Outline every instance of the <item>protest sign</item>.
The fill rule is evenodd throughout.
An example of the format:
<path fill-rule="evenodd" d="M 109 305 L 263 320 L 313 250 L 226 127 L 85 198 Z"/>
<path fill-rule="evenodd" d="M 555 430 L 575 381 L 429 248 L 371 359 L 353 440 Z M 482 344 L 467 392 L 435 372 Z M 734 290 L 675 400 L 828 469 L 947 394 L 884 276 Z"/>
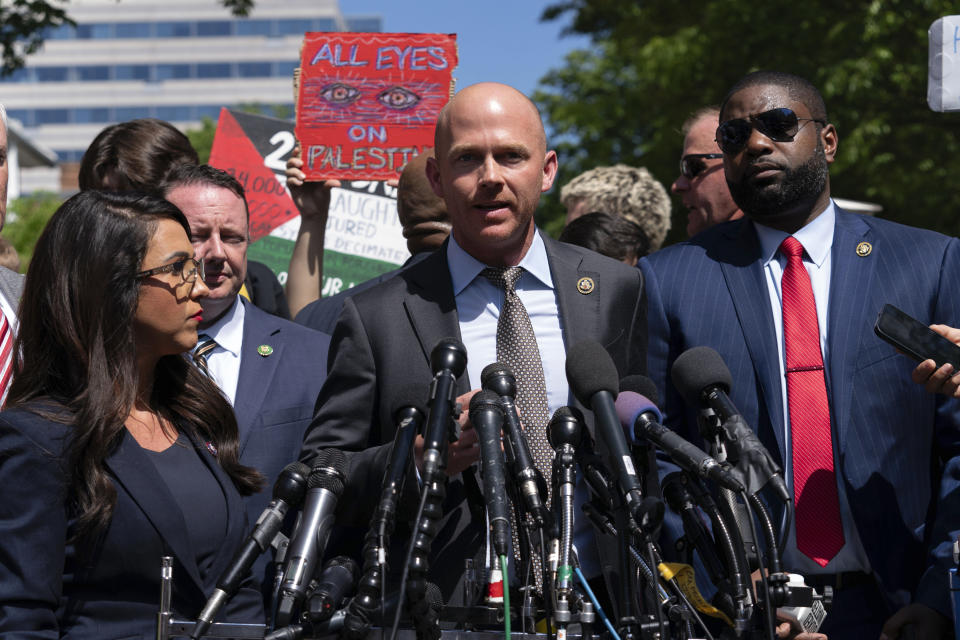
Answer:
<path fill-rule="evenodd" d="M 297 114 L 296 135 L 301 144 L 301 155 L 308 180 L 336 179 L 367 179 L 384 180 L 398 177 L 403 165 L 426 147 L 432 147 L 435 119 L 452 94 L 452 73 L 457 63 L 456 36 L 451 34 L 315 33 L 307 33 L 303 43 L 297 93 Z"/>

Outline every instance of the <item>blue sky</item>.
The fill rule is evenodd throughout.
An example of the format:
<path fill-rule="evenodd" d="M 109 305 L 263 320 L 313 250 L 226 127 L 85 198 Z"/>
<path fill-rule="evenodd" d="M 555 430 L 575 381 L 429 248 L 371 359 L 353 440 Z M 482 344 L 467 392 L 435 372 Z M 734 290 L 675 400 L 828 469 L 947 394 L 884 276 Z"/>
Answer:
<path fill-rule="evenodd" d="M 556 2 L 545 0 L 340 0 L 341 11 L 347 15 L 378 14 L 383 18 L 383 32 L 456 33 L 459 50 L 459 65 L 454 74 L 458 89 L 482 81 L 498 81 L 511 85 L 528 95 L 534 91 L 540 78 L 551 69 L 562 66 L 564 55 L 572 49 L 589 47 L 589 39 L 581 36 L 559 36 L 563 26 L 569 22 L 569 16 L 543 24 L 539 18 L 544 8 Z"/>

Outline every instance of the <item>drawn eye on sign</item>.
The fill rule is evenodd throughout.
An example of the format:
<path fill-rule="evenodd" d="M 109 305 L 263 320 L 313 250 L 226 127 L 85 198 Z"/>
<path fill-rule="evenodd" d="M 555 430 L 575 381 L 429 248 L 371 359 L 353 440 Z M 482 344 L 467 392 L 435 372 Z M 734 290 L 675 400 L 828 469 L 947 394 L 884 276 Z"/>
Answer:
<path fill-rule="evenodd" d="M 433 144 L 434 127 L 439 112 L 449 100 L 452 90 L 452 72 L 457 63 L 455 35 L 420 34 L 307 33 L 301 53 L 301 66 L 297 91 L 297 112 L 296 133 L 308 181 L 330 178 L 347 179 L 385 179 L 397 177 L 408 160 Z"/>

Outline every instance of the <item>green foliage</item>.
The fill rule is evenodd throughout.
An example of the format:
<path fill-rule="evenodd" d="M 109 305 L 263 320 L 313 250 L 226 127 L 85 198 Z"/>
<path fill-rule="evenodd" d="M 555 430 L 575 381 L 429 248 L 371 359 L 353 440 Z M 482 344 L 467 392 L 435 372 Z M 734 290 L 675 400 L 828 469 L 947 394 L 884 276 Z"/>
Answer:
<path fill-rule="evenodd" d="M 18 198 L 11 202 L 9 208 L 2 235 L 8 239 L 16 249 L 21 260 L 21 273 L 25 272 L 31 258 L 35 244 L 50 218 L 63 201 L 57 193 L 41 192 L 32 195 Z"/>
<path fill-rule="evenodd" d="M 204 164 L 208 163 L 216 130 L 217 124 L 214 120 L 208 117 L 203 117 L 201 128 L 188 130 L 185 133 L 191 144 L 198 153 L 200 163 Z"/>
<path fill-rule="evenodd" d="M 76 24 L 68 15 L 65 7 L 69 0 L 2 0 L 0 4 L 0 46 L 2 46 L 2 65 L 0 65 L 0 76 L 7 76 L 24 66 L 26 56 L 39 50 L 45 39 L 47 30 L 66 24 L 71 26 Z M 220 0 L 221 4 L 235 16 L 247 17 L 256 0 Z"/>
<path fill-rule="evenodd" d="M 648 168 L 666 186 L 675 179 L 683 140 L 679 129 L 689 114 L 702 106 L 719 103 L 730 86 L 746 73 L 760 68 L 788 71 L 810 79 L 823 93 L 829 114 L 840 135 L 839 155 L 831 169 L 831 192 L 838 197 L 881 203 L 883 217 L 956 235 L 960 232 L 960 192 L 953 179 L 960 174 L 960 114 L 930 112 L 926 102 L 928 28 L 935 19 L 958 12 L 955 3 L 944 0 L 826 1 L 800 3 L 729 0 L 672 1 L 569 0 L 546 9 L 543 19 L 572 19 L 565 31 L 592 36 L 593 48 L 569 53 L 564 66 L 545 76 L 535 97 L 559 143 L 562 173 L 540 215 L 549 229 L 562 214 L 558 199 L 559 186 L 585 169 L 619 162 Z M 676 199 L 669 242 L 684 238 L 686 212 Z"/>

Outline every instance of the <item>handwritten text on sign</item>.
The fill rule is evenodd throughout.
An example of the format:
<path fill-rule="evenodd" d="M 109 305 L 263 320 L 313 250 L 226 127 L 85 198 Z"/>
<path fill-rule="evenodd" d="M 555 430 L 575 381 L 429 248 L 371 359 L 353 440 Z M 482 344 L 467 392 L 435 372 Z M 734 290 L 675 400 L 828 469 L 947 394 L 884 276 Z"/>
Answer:
<path fill-rule="evenodd" d="M 307 33 L 301 53 L 301 69 L 298 95 L 296 131 L 308 179 L 387 179 L 397 177 L 404 164 L 426 147 L 433 146 L 434 127 L 438 113 L 450 98 L 451 74 L 457 63 L 455 36 L 438 34 Z"/>

